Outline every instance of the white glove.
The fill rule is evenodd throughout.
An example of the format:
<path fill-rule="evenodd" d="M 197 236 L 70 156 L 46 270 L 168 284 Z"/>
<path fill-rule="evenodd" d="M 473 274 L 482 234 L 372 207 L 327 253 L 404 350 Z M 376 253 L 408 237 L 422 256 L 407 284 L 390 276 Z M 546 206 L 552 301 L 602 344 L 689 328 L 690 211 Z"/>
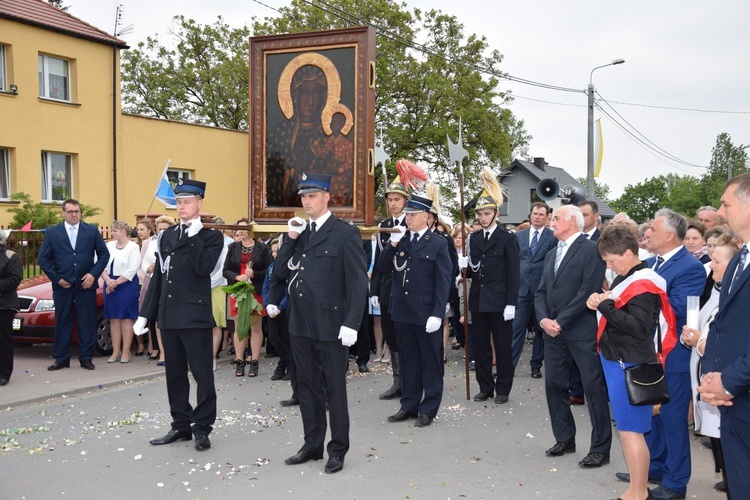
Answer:
<path fill-rule="evenodd" d="M 379 298 L 378 296 L 373 296 L 370 298 L 370 302 L 372 306 L 376 308 L 379 307 L 380 307 Z"/>
<path fill-rule="evenodd" d="M 441 327 L 442 323 L 442 319 L 437 317 L 429 317 L 426 324 L 426 332 L 428 333 L 432 333 L 436 331 Z"/>
<path fill-rule="evenodd" d="M 269 317 L 274 318 L 279 315 L 280 312 L 277 306 L 272 304 L 270 304 L 266 306 L 266 311 Z"/>
<path fill-rule="evenodd" d="M 504 308 L 503 316 L 505 321 L 510 321 L 514 319 L 515 315 L 515 306 L 510 305 L 506 305 L 505 310 Z"/>
<path fill-rule="evenodd" d="M 202 221 L 201 221 L 199 217 L 198 219 L 192 221 L 189 226 L 187 230 L 187 236 L 190 237 L 195 236 L 203 227 Z"/>
<path fill-rule="evenodd" d="M 407 229 L 403 226 L 397 226 L 393 228 L 399 232 L 395 232 L 391 233 L 389 241 L 396 244 L 403 238 L 406 230 Z"/>
<path fill-rule="evenodd" d="M 469 259 L 467 256 L 460 256 L 458 259 L 458 264 L 460 269 L 465 269 L 468 267 Z"/>
<path fill-rule="evenodd" d="M 147 318 L 139 316 L 137 320 L 134 323 L 132 327 L 135 335 L 139 336 L 145 334 L 150 330 L 146 326 L 147 322 Z"/>
<path fill-rule="evenodd" d="M 342 345 L 348 347 L 353 345 L 357 340 L 357 331 L 353 329 L 343 326 L 341 326 L 340 331 L 338 338 L 341 339 Z"/>
<path fill-rule="evenodd" d="M 297 216 L 292 218 L 288 222 L 288 231 L 291 232 L 302 233 L 305 229 L 307 225 L 306 220 Z"/>
<path fill-rule="evenodd" d="M 450 307 L 450 303 L 447 303 L 445 309 L 444 317 L 445 316 L 447 316 L 450 311 L 451 305 Z"/>

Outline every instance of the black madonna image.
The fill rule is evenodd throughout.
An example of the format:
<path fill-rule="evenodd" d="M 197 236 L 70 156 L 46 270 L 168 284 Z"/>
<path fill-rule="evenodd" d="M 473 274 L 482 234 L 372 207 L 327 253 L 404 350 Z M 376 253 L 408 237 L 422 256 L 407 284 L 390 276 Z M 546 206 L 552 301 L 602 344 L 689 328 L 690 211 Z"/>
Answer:
<path fill-rule="evenodd" d="M 266 198 L 268 207 L 289 207 L 300 206 L 297 194 L 299 181 L 303 172 L 310 171 L 327 174 L 332 177 L 330 206 L 351 207 L 354 201 L 354 174 L 355 152 L 353 138 L 354 117 L 351 109 L 345 103 L 353 98 L 342 98 L 342 80 L 335 63 L 320 52 L 307 52 L 298 55 L 286 64 L 280 74 L 276 91 L 278 110 L 273 106 L 273 88 L 268 87 L 268 118 L 266 138 Z"/>

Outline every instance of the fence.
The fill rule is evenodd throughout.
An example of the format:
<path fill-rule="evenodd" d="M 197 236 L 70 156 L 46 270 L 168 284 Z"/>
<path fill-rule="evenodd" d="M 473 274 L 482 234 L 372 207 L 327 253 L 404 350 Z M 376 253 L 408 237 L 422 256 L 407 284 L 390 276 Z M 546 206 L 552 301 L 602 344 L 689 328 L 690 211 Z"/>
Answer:
<path fill-rule="evenodd" d="M 43 230 L 21 231 L 14 230 L 7 239 L 6 243 L 6 247 L 19 255 L 23 268 L 23 279 L 38 277 L 43 274 L 37 263 L 39 253 L 45 234 Z M 98 227 L 99 231 L 105 241 L 110 239 L 110 229 L 107 227 Z"/>

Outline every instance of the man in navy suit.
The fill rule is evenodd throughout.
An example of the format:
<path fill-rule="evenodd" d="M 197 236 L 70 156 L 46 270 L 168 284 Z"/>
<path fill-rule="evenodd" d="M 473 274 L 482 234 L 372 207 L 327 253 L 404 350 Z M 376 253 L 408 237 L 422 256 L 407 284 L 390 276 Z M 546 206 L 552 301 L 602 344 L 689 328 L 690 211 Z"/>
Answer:
<path fill-rule="evenodd" d="M 660 415 L 653 416 L 651 430 L 645 434 L 650 456 L 649 478 L 656 479 L 662 478 L 661 485 L 651 491 L 655 499 L 684 499 L 691 471 L 689 433 L 687 421 L 691 390 L 689 374 L 691 349 L 679 343 L 666 358 L 665 375 L 670 398 L 669 402 L 661 405 Z M 651 226 L 651 251 L 658 257 L 645 260 L 647 264 L 666 280 L 668 298 L 676 317 L 677 331 L 681 331 L 686 322 L 687 296 L 701 296 L 705 285 L 706 275 L 703 265 L 685 249 L 682 243 L 687 230 L 687 220 L 670 209 L 662 209 L 656 213 Z"/>
<path fill-rule="evenodd" d="M 79 360 L 82 368 L 92 371 L 95 367 L 92 360 L 96 343 L 97 329 L 96 317 L 97 313 L 96 294 L 98 279 L 109 260 L 109 253 L 101 235 L 95 226 L 81 222 L 81 210 L 79 202 L 73 199 L 67 199 L 61 206 L 64 223 L 45 229 L 45 236 L 38 258 L 38 264 L 52 283 L 55 308 L 55 329 L 53 349 L 54 363 L 47 368 L 52 371 L 70 367 L 70 344 L 75 314 L 79 343 Z"/>
<path fill-rule="evenodd" d="M 412 195 L 404 209 L 408 231 L 401 230 L 391 234 L 390 241 L 380 255 L 376 264 L 381 273 L 393 272 L 389 310 L 394 322 L 402 369 L 400 411 L 388 417 L 388 422 L 400 422 L 416 417 L 415 427 L 425 427 L 431 424 L 439 409 L 442 397 L 444 372 L 442 332 L 441 328 L 451 286 L 452 266 L 445 240 L 431 232 L 427 225 L 428 215 L 433 201 L 428 198 Z"/>
<path fill-rule="evenodd" d="M 726 185 L 718 215 L 724 218 L 732 230 L 743 242 L 742 249 L 728 265 L 721 291 L 718 313 L 710 326 L 701 368 L 703 374 L 699 391 L 704 400 L 721 407 L 721 441 L 724 454 L 729 495 L 734 498 L 742 498 L 750 492 L 750 477 L 747 473 L 750 463 L 750 347 L 748 340 L 747 308 L 750 303 L 750 272 L 748 268 L 748 245 L 750 241 L 750 174 L 742 174 L 731 179 Z"/>
<path fill-rule="evenodd" d="M 544 331 L 546 372 L 545 387 L 551 422 L 556 444 L 546 451 L 547 456 L 556 457 L 575 452 L 576 425 L 570 408 L 568 385 L 569 375 L 573 363 L 577 364 L 583 376 L 583 385 L 592 425 L 590 452 L 579 462 L 579 466 L 586 468 L 598 467 L 609 462 L 612 432 L 606 389 L 601 365 L 596 346 L 597 323 L 595 315 L 586 308 L 585 302 L 590 294 L 601 290 L 605 272 L 605 266 L 597 251 L 595 243 L 582 234 L 583 217 L 578 206 L 565 205 L 554 213 L 552 223 L 554 235 L 559 241 L 556 249 L 546 254 L 540 285 L 535 294 L 536 317 Z"/>
<path fill-rule="evenodd" d="M 512 354 L 513 368 L 517 366 L 523 350 L 525 336 L 529 321 L 534 315 L 534 294 L 538 287 L 542 274 L 544 259 L 547 252 L 556 246 L 557 242 L 552 231 L 545 226 L 551 208 L 546 203 L 540 202 L 532 206 L 530 217 L 530 228 L 516 232 L 520 261 L 520 276 L 518 298 L 513 326 Z M 543 332 L 535 319 L 533 323 L 535 332 L 531 359 L 531 377 L 536 378 L 542 378 L 541 369 L 544 355 Z"/>

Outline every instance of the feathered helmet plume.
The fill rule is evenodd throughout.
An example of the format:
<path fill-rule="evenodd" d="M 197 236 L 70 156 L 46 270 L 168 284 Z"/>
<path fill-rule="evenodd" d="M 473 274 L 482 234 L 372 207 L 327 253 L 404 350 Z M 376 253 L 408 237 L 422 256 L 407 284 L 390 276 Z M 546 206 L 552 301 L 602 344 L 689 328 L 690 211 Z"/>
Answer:
<path fill-rule="evenodd" d="M 505 191 L 499 183 L 495 175 L 492 171 L 485 169 L 480 173 L 480 179 L 484 188 L 477 201 L 475 209 L 478 210 L 486 208 L 497 209 L 502 205 L 503 198 Z"/>
<path fill-rule="evenodd" d="M 414 163 L 404 159 L 396 161 L 396 167 L 401 183 L 413 192 L 416 191 L 422 191 L 429 180 L 427 173 L 420 167 Z"/>
<path fill-rule="evenodd" d="M 432 205 L 430 211 L 430 213 L 434 214 L 438 219 L 441 211 L 440 202 L 440 189 L 435 183 L 430 182 L 426 184 L 425 190 L 428 198 L 432 199 Z"/>

